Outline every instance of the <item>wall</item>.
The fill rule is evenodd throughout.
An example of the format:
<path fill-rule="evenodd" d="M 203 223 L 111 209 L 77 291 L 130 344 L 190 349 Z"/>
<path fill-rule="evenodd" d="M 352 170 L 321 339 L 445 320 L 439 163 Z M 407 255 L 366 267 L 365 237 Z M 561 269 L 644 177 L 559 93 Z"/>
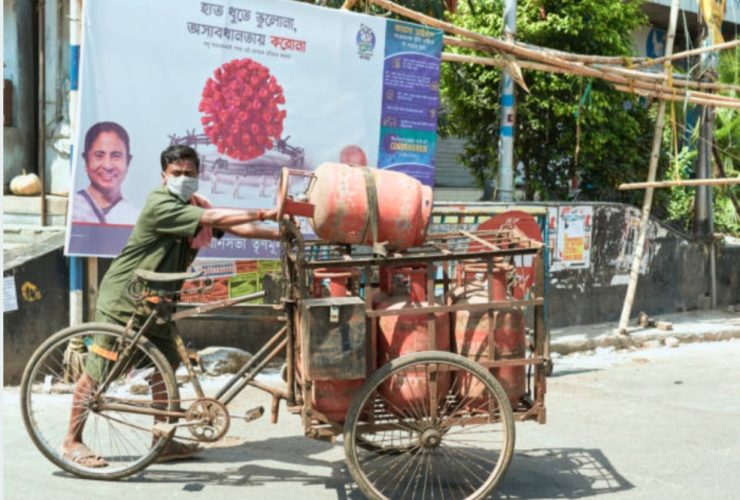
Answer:
<path fill-rule="evenodd" d="M 68 325 L 69 314 L 68 287 L 68 262 L 62 252 L 64 233 L 58 233 L 49 235 L 43 235 L 31 244 L 20 245 L 14 249 L 4 252 L 4 278 L 13 280 L 13 289 L 17 302 L 17 309 L 13 311 L 4 311 L 3 339 L 3 366 L 4 384 L 19 384 L 24 366 L 34 350 L 50 335 Z M 6 233 L 5 242 L 9 239 Z"/>
<path fill-rule="evenodd" d="M 470 230 L 490 217 L 490 213 L 511 209 L 546 212 L 550 261 L 547 300 L 548 323 L 550 327 L 557 327 L 615 321 L 619 319 L 626 292 L 640 217 L 640 211 L 633 207 L 620 204 L 588 203 L 519 203 L 515 204 L 470 202 L 465 204 L 451 202 L 448 207 L 458 207 L 467 214 L 489 211 L 489 215 L 464 216 L 465 224 L 458 224 L 459 217 L 452 214 L 437 220 L 442 225 L 432 226 L 431 231 L 453 231 L 458 228 Z M 709 257 L 705 246 L 693 241 L 690 237 L 651 218 L 635 299 L 633 303 L 632 317 L 636 317 L 641 311 L 654 315 L 710 307 Z M 564 212 L 575 208 L 585 208 L 589 215 L 584 245 L 588 254 L 581 263 L 557 259 L 557 251 L 561 242 L 557 233 L 562 230 Z M 740 245 L 727 246 L 717 248 L 717 307 L 740 303 Z"/>
<path fill-rule="evenodd" d="M 35 75 L 35 60 L 33 50 L 33 35 L 32 2 L 17 0 L 4 0 L 3 9 L 3 43 L 4 79 L 9 79 L 13 86 L 13 123 L 11 127 L 4 127 L 3 132 L 4 147 L 3 152 L 3 182 L 6 189 L 10 180 L 24 169 L 30 172 L 35 171 L 35 101 L 36 97 L 34 81 Z"/>
<path fill-rule="evenodd" d="M 551 272 L 549 286 L 549 321 L 551 327 L 618 321 L 626 291 L 640 211 L 632 207 L 621 205 L 594 204 L 591 262 L 587 269 L 567 269 Z M 709 307 L 710 287 L 708 254 L 704 246 L 691 240 L 686 236 L 651 218 L 648 237 L 632 311 L 633 318 L 642 310 L 651 315 Z M 718 306 L 740 303 L 740 246 L 718 248 L 717 271 Z"/>

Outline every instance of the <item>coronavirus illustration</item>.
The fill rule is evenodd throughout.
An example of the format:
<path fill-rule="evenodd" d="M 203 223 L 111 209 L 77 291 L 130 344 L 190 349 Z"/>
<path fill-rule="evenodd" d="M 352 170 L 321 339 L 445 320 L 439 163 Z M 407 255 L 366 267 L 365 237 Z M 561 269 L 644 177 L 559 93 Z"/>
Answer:
<path fill-rule="evenodd" d="M 257 158 L 269 150 L 280 140 L 287 111 L 280 108 L 286 103 L 282 88 L 267 67 L 249 58 L 231 60 L 217 68 L 205 84 L 198 110 L 202 113 L 201 121 L 205 135 L 216 146 L 218 153 L 240 161 L 245 161 Z"/>

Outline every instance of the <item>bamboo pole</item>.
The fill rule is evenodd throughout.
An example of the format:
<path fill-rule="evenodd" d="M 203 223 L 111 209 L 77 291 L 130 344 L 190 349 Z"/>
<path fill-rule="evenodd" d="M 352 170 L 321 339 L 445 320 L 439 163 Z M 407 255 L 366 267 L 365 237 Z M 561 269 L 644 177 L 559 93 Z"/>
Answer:
<path fill-rule="evenodd" d="M 740 184 L 740 177 L 736 178 L 722 178 L 700 179 L 677 180 L 671 181 L 642 182 L 634 183 L 624 183 L 619 186 L 618 190 L 630 190 L 636 189 L 659 188 L 686 186 L 688 187 L 699 186 L 713 186 L 736 185 Z"/>
<path fill-rule="evenodd" d="M 717 98 L 721 100 L 733 100 L 736 98 L 710 93 L 702 92 L 701 89 L 710 90 L 719 90 L 740 91 L 740 86 L 729 85 L 713 84 L 703 82 L 679 80 L 673 75 L 672 85 L 676 86 L 699 89 L 699 96 Z M 647 82 L 651 81 L 655 82 L 658 81 L 662 82 L 666 78 L 665 74 L 642 72 L 615 66 L 593 65 L 598 69 L 608 72 L 619 74 L 626 77 L 635 78 Z M 682 88 L 680 92 L 686 92 Z"/>
<path fill-rule="evenodd" d="M 566 52 L 555 49 L 535 45 L 522 42 L 515 42 L 517 45 L 534 50 L 538 50 L 547 54 L 551 54 L 566 60 L 577 62 L 582 62 L 586 64 L 616 64 L 624 66 L 631 66 L 637 63 L 645 62 L 648 59 L 644 57 L 618 56 L 609 56 L 581 54 Z"/>
<path fill-rule="evenodd" d="M 687 92 L 682 89 L 677 89 L 657 83 L 646 84 L 642 82 L 632 81 L 630 85 L 614 85 L 615 89 L 624 92 L 665 100 L 681 102 L 689 102 L 699 105 L 740 109 L 740 99 L 700 92 Z M 484 57 L 450 53 L 444 52 L 441 59 L 446 62 L 477 64 L 491 66 L 500 68 L 506 66 L 506 62 L 498 58 Z M 524 69 L 563 74 L 573 74 L 565 69 L 545 64 L 528 61 L 519 61 L 519 66 Z"/>
<path fill-rule="evenodd" d="M 735 109 L 740 109 L 740 100 L 727 101 L 701 98 L 683 95 L 676 93 L 660 91 L 651 91 L 634 87 L 619 85 L 614 85 L 615 89 L 625 92 L 633 93 L 658 99 L 662 102 L 667 100 L 670 101 L 682 102 L 686 101 L 703 106 L 728 108 Z"/>
<path fill-rule="evenodd" d="M 719 44 L 703 47 L 681 52 L 674 54 L 648 60 L 637 64 L 634 68 L 642 68 L 670 61 L 686 58 L 707 52 L 718 51 L 739 46 L 740 46 L 740 39 L 730 41 Z"/>
<path fill-rule="evenodd" d="M 645 191 L 637 239 L 634 249 L 633 258 L 628 285 L 620 317 L 618 330 L 620 334 L 627 334 L 627 328 L 635 296 L 648 228 L 654 189 L 649 187 Z M 657 167 L 661 144 L 666 104 L 665 100 L 661 100 L 659 104 L 655 127 L 651 154 L 648 172 L 647 182 L 655 182 Z M 669 21 L 669 28 L 666 43 L 666 55 L 670 56 L 673 51 L 679 6 L 679 0 L 672 0 Z"/>
<path fill-rule="evenodd" d="M 568 61 L 581 62 L 588 64 L 600 63 L 603 64 L 616 64 L 625 65 L 634 63 L 635 61 L 642 62 L 647 59 L 643 57 L 633 58 L 626 56 L 602 56 L 586 55 L 566 52 L 521 42 L 514 42 L 515 45 L 525 48 L 556 56 Z M 465 40 L 447 35 L 443 39 L 444 45 L 471 48 L 478 50 L 491 51 L 487 45 L 469 40 Z"/>

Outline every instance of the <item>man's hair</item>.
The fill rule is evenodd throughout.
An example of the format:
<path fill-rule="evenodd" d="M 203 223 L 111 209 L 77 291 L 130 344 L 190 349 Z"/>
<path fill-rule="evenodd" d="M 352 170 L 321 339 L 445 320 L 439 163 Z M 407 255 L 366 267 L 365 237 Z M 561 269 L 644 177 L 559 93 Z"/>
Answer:
<path fill-rule="evenodd" d="M 99 122 L 88 129 L 85 138 L 84 149 L 82 155 L 87 161 L 87 155 L 92 147 L 93 144 L 100 134 L 107 132 L 114 133 L 119 137 L 126 147 L 127 159 L 129 163 L 132 157 L 130 153 L 130 142 L 128 133 L 120 124 L 110 121 L 105 121 L 103 122 Z"/>
<path fill-rule="evenodd" d="M 160 161 L 161 159 L 161 167 L 162 171 L 165 171 L 168 165 L 174 163 L 176 164 L 183 161 L 192 161 L 197 171 L 199 171 L 200 162 L 198 154 L 192 147 L 184 145 L 171 145 L 162 151 Z"/>

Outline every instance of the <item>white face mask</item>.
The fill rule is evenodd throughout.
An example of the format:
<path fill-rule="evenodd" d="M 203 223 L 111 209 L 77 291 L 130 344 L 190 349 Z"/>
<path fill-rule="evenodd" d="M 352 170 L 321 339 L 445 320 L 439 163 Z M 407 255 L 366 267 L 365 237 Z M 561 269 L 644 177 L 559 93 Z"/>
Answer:
<path fill-rule="evenodd" d="M 166 185 L 169 192 L 176 196 L 184 202 L 188 202 L 192 196 L 198 189 L 198 179 L 194 177 L 190 177 L 183 175 L 179 176 L 168 176 Z"/>

